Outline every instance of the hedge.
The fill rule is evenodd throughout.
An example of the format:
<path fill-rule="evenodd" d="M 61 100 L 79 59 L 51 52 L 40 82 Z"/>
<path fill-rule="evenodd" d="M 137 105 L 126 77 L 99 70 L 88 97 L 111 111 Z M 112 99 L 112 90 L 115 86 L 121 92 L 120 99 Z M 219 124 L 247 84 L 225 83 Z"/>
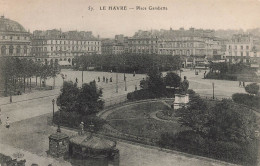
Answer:
<path fill-rule="evenodd" d="M 258 148 L 258 144 L 257 140 L 252 141 L 246 144 L 238 144 L 234 142 L 220 141 L 214 141 L 207 138 L 203 138 L 198 134 L 190 130 L 185 130 L 187 131 L 182 131 L 176 134 L 163 133 L 158 143 L 162 147 L 180 151 L 191 154 L 204 156 L 237 164 L 246 165 L 257 165 Z"/>
<path fill-rule="evenodd" d="M 248 94 L 240 93 L 236 93 L 232 95 L 232 97 L 233 101 L 239 104 L 242 104 L 248 106 L 252 108 L 260 109 L 260 96 L 256 96 Z"/>
<path fill-rule="evenodd" d="M 94 124 L 94 129 L 95 131 L 99 131 L 106 122 L 106 121 L 94 115 L 87 115 L 89 116 L 80 115 L 79 113 L 75 112 L 67 112 L 61 111 L 61 113 L 58 111 L 59 112 L 55 112 L 54 118 L 54 122 L 55 124 L 59 124 L 59 123 L 63 126 L 79 129 L 79 125 L 81 122 L 85 122 L 84 123 L 85 130 L 88 130 L 91 123 Z M 60 115 L 61 115 L 61 119 L 60 120 Z"/>
<path fill-rule="evenodd" d="M 206 77 L 204 78 L 209 79 L 215 79 L 224 80 L 228 80 L 237 81 L 237 76 L 232 75 L 222 74 L 210 72 L 206 75 Z"/>

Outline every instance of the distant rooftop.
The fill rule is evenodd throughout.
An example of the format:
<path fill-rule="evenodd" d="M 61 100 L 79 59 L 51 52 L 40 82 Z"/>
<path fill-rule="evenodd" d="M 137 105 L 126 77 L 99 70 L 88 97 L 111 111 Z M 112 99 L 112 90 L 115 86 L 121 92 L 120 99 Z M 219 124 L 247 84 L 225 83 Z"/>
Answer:
<path fill-rule="evenodd" d="M 52 39 L 56 40 L 57 39 L 62 39 L 79 40 L 99 40 L 98 38 L 94 37 L 91 31 L 71 31 L 63 32 L 60 30 L 55 29 L 51 30 L 41 31 L 37 30 L 33 32 L 33 36 L 31 37 L 35 38 Z"/>

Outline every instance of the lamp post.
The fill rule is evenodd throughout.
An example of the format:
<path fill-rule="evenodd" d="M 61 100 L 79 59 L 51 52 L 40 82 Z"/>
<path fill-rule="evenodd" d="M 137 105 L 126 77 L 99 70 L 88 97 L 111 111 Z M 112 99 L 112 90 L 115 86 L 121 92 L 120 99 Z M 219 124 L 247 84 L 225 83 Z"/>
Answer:
<path fill-rule="evenodd" d="M 214 82 L 212 83 L 213 91 L 213 100 L 215 98 L 214 95 Z"/>
<path fill-rule="evenodd" d="M 52 99 L 53 111 L 53 116 L 52 123 L 54 123 L 54 109 L 55 99 Z"/>

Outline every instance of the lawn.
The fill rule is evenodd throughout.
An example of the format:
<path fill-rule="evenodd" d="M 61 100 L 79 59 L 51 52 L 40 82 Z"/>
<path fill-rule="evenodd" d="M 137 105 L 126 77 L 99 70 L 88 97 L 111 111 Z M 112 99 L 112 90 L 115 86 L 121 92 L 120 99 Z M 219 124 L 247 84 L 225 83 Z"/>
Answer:
<path fill-rule="evenodd" d="M 157 139 L 160 138 L 161 133 L 167 132 L 171 133 L 175 133 L 184 130 L 185 128 L 180 126 L 176 121 L 171 121 L 167 122 L 159 120 L 157 120 L 151 117 L 151 113 L 162 110 L 166 110 L 169 108 L 160 102 L 154 102 L 152 103 L 144 103 L 133 106 L 125 107 L 116 111 L 108 116 L 107 120 L 110 125 L 121 132 L 148 138 L 153 138 Z"/>

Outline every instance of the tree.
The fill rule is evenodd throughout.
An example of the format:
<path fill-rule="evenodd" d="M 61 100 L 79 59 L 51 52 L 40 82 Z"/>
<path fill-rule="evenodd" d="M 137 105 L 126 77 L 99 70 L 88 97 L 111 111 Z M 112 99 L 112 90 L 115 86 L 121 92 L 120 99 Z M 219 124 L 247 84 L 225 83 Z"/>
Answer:
<path fill-rule="evenodd" d="M 57 104 L 60 108 L 63 111 L 72 112 L 76 112 L 82 115 L 89 115 L 97 113 L 99 110 L 103 109 L 104 105 L 104 101 L 101 99 L 102 95 L 102 90 L 97 88 L 96 84 L 94 81 L 89 83 L 90 84 L 83 84 L 82 88 L 78 88 L 76 83 L 70 82 L 65 81 L 62 90 L 61 88 L 61 93 L 58 97 L 57 100 Z"/>
<path fill-rule="evenodd" d="M 187 108 L 178 109 L 176 112 L 175 116 L 178 117 L 178 122 L 183 126 L 189 127 L 192 131 L 204 137 L 208 134 L 209 130 L 208 126 L 209 122 L 212 117 L 211 116 L 210 110 L 206 102 L 197 95 L 193 95 L 191 99 L 190 104 Z"/>
<path fill-rule="evenodd" d="M 77 101 L 79 92 L 79 90 L 77 87 L 77 84 L 72 82 L 73 81 L 65 81 L 61 90 L 61 94 L 58 96 L 57 100 L 57 104 L 63 112 L 64 111 L 68 112 L 75 111 L 79 104 Z"/>
<path fill-rule="evenodd" d="M 148 81 L 144 79 L 140 81 L 140 85 L 141 89 L 148 89 Z"/>
<path fill-rule="evenodd" d="M 102 90 L 97 88 L 95 81 L 93 81 L 88 84 L 83 84 L 83 85 L 78 96 L 78 102 L 80 103 L 80 107 L 78 110 L 80 114 L 87 115 L 94 114 L 98 112 L 99 110 L 103 109 L 104 105 L 104 101 L 101 99 L 102 95 Z"/>
<path fill-rule="evenodd" d="M 209 132 L 208 137 L 214 140 L 219 141 L 224 141 L 240 143 L 249 143 L 250 141 L 255 139 L 255 131 L 257 130 L 256 115 L 249 109 L 245 107 L 242 107 L 239 105 L 234 104 L 231 100 L 225 99 L 215 105 L 211 110 L 213 116 L 212 117 L 209 124 L 210 131 Z"/>
<path fill-rule="evenodd" d="M 207 104 L 204 99 L 202 99 L 198 96 L 194 96 L 191 102 L 189 107 L 177 110 L 176 115 L 179 119 L 178 122 L 182 125 L 190 128 L 190 129 L 204 138 L 210 139 L 216 141 L 223 141 L 241 143 L 247 143 L 256 138 L 254 133 L 257 128 L 256 117 L 254 113 L 249 109 L 236 104 L 232 102 L 232 100 L 225 99 L 215 104 L 211 103 Z"/>
<path fill-rule="evenodd" d="M 253 95 L 257 95 L 259 91 L 259 85 L 256 83 L 250 83 L 252 84 L 248 84 L 245 88 L 246 92 Z"/>
<path fill-rule="evenodd" d="M 148 89 L 152 92 L 156 94 L 158 96 L 160 96 L 165 93 L 165 91 L 166 87 L 165 87 L 163 79 L 162 74 L 158 69 L 157 67 L 154 67 L 150 69 L 147 75 L 148 75 Z"/>
<path fill-rule="evenodd" d="M 176 88 L 180 86 L 181 80 L 181 78 L 178 74 L 174 73 L 170 72 L 172 73 L 167 73 L 167 74 L 164 79 L 165 79 L 165 85 L 168 86 Z"/>

